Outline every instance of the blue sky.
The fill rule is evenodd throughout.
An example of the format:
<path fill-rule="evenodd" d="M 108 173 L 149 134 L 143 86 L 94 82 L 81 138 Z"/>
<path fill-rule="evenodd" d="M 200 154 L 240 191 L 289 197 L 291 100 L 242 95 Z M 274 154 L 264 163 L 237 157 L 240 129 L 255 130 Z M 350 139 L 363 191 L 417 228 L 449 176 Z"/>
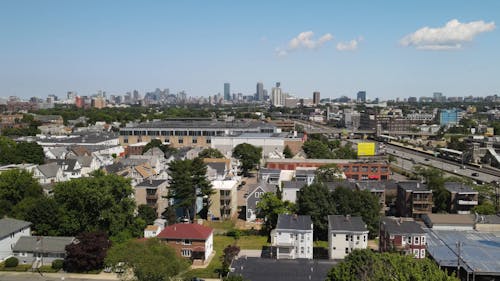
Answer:
<path fill-rule="evenodd" d="M 256 81 L 262 81 L 268 90 L 279 80 L 284 91 L 300 97 L 309 97 L 317 89 L 323 97 L 354 96 L 358 90 L 366 90 L 369 98 L 389 98 L 430 95 L 436 91 L 451 96 L 499 94 L 500 87 L 500 38 L 497 26 L 500 22 L 500 1 L 292 1 L 171 1 L 53 0 L 5 0 L 0 2 L 0 97 L 15 95 L 24 97 L 53 95 L 64 96 L 67 91 L 75 91 L 82 95 L 89 95 L 101 90 L 118 94 L 137 89 L 142 93 L 159 88 L 170 88 L 171 92 L 186 90 L 188 95 L 205 96 L 223 92 L 223 82 L 230 82 L 232 92 L 254 93 Z"/>

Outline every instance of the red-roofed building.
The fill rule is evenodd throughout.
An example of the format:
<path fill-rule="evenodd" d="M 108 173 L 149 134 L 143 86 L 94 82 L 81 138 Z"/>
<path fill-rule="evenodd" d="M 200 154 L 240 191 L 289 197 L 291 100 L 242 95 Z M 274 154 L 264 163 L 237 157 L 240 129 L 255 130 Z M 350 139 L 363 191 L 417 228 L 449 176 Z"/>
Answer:
<path fill-rule="evenodd" d="M 175 224 L 167 227 L 158 234 L 157 238 L 166 243 L 170 246 L 173 247 L 180 256 L 190 258 L 194 260 L 207 260 L 213 251 L 213 230 L 212 228 L 197 224 Z"/>

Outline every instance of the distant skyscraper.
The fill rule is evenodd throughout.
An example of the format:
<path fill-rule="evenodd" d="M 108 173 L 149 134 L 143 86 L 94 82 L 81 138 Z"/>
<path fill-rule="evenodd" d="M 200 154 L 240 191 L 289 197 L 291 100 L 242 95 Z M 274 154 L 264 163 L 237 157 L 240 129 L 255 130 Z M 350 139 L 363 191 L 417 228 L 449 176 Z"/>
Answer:
<path fill-rule="evenodd" d="M 315 91 L 314 93 L 313 91 L 313 104 L 315 105 L 319 105 L 320 101 L 320 93 L 319 91 Z"/>
<path fill-rule="evenodd" d="M 264 99 L 264 91 L 263 84 L 262 82 L 258 82 L 256 86 L 256 97 L 258 101 L 263 101 Z"/>
<path fill-rule="evenodd" d="M 436 102 L 443 102 L 447 99 L 446 98 L 441 92 L 434 92 L 433 95 L 433 101 Z"/>
<path fill-rule="evenodd" d="M 280 82 L 277 82 L 275 87 L 272 88 L 271 99 L 271 103 L 273 106 L 280 107 L 284 105 L 283 99 L 283 95 L 282 91 L 280 87 Z"/>
<path fill-rule="evenodd" d="M 359 91 L 357 94 L 357 101 L 360 102 L 366 102 L 366 92 L 364 91 Z"/>
<path fill-rule="evenodd" d="M 230 83 L 224 83 L 224 100 L 228 101 L 229 100 L 231 99 L 230 88 Z"/>

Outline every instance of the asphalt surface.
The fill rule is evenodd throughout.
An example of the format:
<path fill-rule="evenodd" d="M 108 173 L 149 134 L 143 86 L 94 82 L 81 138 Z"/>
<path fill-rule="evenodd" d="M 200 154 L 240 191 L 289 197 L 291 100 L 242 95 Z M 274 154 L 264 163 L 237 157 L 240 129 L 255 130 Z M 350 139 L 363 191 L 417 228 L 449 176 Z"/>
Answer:
<path fill-rule="evenodd" d="M 120 280 L 114 275 L 104 274 L 94 275 L 78 274 L 56 273 L 44 273 L 42 276 L 40 273 L 22 272 L 0 272 L 0 280 L 3 281 L 59 281 L 101 281 Z"/>
<path fill-rule="evenodd" d="M 406 170 L 412 170 L 413 166 L 418 165 L 422 165 L 434 167 L 442 170 L 448 173 L 448 174 L 466 177 L 470 178 L 475 181 L 487 182 L 489 183 L 498 180 L 498 177 L 490 174 L 478 171 L 468 168 L 463 169 L 459 163 L 453 164 L 436 157 L 430 156 L 424 156 L 416 153 L 412 153 L 408 151 L 398 147 L 392 146 L 386 146 L 386 153 L 394 156 L 398 159 L 398 163 L 392 163 Z M 477 176 L 472 176 L 473 173 L 477 173 Z"/>

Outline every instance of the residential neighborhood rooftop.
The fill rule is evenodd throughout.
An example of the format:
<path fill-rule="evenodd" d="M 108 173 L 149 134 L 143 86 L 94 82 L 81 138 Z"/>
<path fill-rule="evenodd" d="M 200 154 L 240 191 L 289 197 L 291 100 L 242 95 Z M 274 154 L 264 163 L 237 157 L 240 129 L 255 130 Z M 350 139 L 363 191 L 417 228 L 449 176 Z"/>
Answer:
<path fill-rule="evenodd" d="M 13 233 L 17 232 L 28 227 L 32 225 L 32 223 L 27 221 L 19 220 L 11 218 L 3 218 L 1 219 L 0 220 L 0 238 L 2 238 L 8 236 Z"/>
<path fill-rule="evenodd" d="M 184 239 L 203 240 L 207 239 L 213 232 L 213 229 L 199 224 L 183 223 L 177 223 L 179 224 L 174 224 L 167 227 L 160 232 L 157 237 L 160 239 Z"/>
<path fill-rule="evenodd" d="M 398 183 L 398 187 L 406 190 L 407 191 L 418 192 L 422 191 L 423 192 L 430 192 L 430 190 L 427 185 L 422 183 L 418 181 L 402 181 Z"/>
<path fill-rule="evenodd" d="M 276 229 L 282 229 L 303 230 L 312 230 L 312 223 L 311 216 L 307 215 L 297 215 L 279 214 Z"/>
<path fill-rule="evenodd" d="M 470 187 L 470 186 L 460 182 L 446 182 L 445 181 L 444 186 L 448 191 L 458 193 L 471 193 L 475 194 L 479 193 Z"/>
<path fill-rule="evenodd" d="M 330 230 L 337 231 L 350 231 L 363 232 L 368 231 L 367 228 L 366 224 L 362 219 L 360 216 L 340 215 L 329 215 L 328 218 L 329 222 Z"/>
<path fill-rule="evenodd" d="M 404 218 L 388 217 L 384 217 L 381 222 L 382 226 L 386 231 L 392 235 L 399 234 L 422 234 L 426 232 L 422 228 L 418 223 L 411 219 Z"/>
<path fill-rule="evenodd" d="M 41 252 L 48 253 L 46 252 L 57 253 L 66 253 L 65 247 L 73 242 L 76 239 L 73 237 L 64 237 L 60 236 L 56 237 L 52 236 L 21 236 L 13 248 L 13 251 L 18 252 Z"/>

